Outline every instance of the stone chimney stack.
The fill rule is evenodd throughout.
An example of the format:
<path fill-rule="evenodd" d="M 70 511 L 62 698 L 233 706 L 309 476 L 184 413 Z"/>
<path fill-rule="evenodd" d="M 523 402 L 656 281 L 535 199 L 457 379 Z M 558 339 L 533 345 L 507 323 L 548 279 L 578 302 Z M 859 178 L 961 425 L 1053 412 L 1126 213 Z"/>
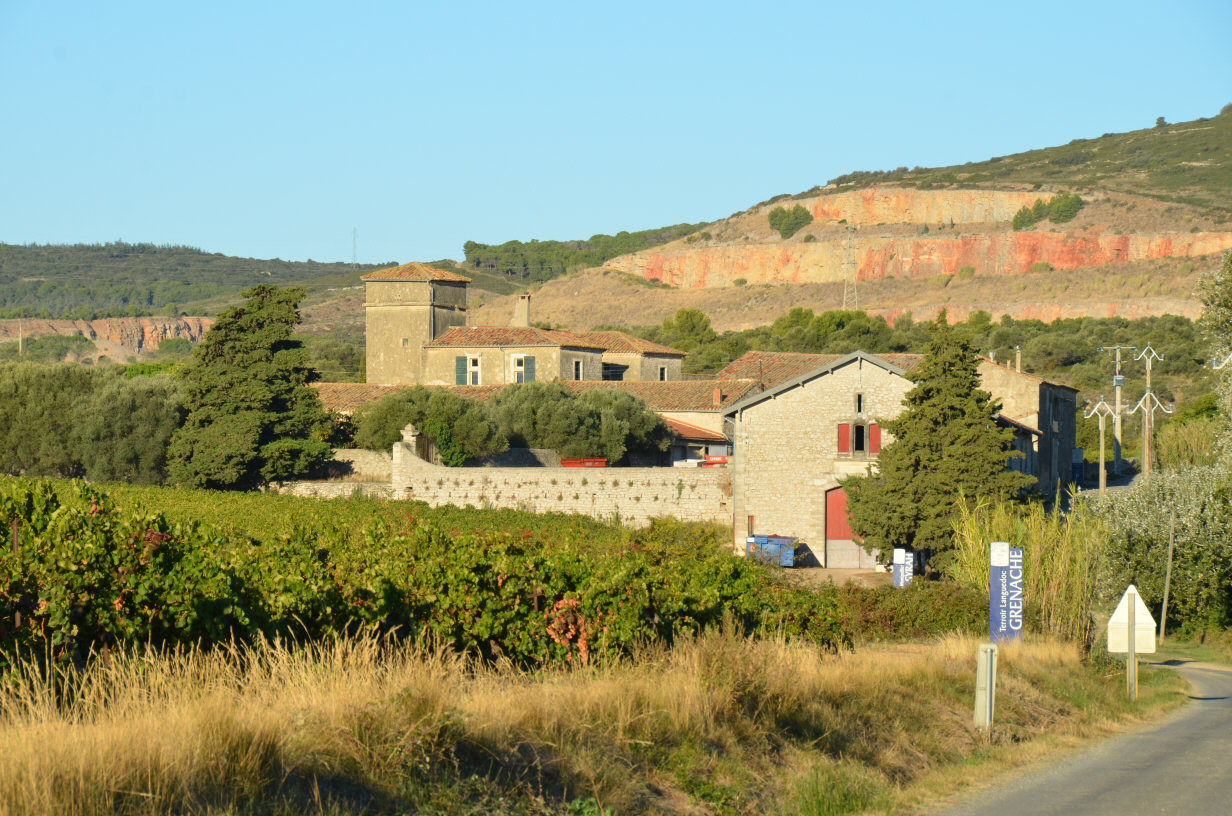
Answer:
<path fill-rule="evenodd" d="M 528 292 L 519 295 L 514 311 L 511 323 L 511 327 L 530 327 L 530 302 L 531 296 Z"/>
<path fill-rule="evenodd" d="M 1015 346 L 1015 370 L 1020 373 L 1022 372 L 1022 363 L 1021 346 Z"/>
<path fill-rule="evenodd" d="M 715 408 L 721 407 L 722 401 L 722 395 L 720 387 L 715 387 L 713 393 L 713 404 Z"/>

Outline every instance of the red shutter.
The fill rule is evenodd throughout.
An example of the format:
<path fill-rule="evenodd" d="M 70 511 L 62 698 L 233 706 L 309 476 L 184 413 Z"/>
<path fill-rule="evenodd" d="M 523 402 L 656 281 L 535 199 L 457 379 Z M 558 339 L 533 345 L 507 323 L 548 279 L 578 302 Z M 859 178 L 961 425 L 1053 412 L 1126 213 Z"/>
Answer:
<path fill-rule="evenodd" d="M 837 449 L 839 454 L 845 454 L 850 453 L 850 424 L 844 423 L 838 424 L 838 444 Z"/>
<path fill-rule="evenodd" d="M 878 424 L 871 424 L 868 426 L 869 434 L 869 452 L 874 454 L 879 453 L 881 444 L 881 433 Z"/>

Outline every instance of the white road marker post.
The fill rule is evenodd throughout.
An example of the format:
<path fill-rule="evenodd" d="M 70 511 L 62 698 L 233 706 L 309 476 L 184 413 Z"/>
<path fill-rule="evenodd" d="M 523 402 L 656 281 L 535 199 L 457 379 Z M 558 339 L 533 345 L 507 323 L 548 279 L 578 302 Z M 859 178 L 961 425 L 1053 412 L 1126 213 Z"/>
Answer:
<path fill-rule="evenodd" d="M 985 730 L 991 730 L 995 708 L 995 698 L 997 647 L 994 643 L 979 644 L 975 693 L 974 719 L 976 727 Z"/>

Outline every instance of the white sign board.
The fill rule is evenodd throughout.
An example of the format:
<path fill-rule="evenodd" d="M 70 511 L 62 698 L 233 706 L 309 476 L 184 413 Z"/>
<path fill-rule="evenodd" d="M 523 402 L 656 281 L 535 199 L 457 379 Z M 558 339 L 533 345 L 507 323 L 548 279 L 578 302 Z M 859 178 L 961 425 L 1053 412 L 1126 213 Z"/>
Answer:
<path fill-rule="evenodd" d="M 1156 622 L 1134 586 L 1130 584 L 1108 621 L 1108 644 L 1107 648 L 1109 653 L 1129 653 L 1128 631 L 1129 623 L 1129 604 L 1134 603 L 1134 642 L 1135 652 L 1139 654 L 1156 652 Z"/>

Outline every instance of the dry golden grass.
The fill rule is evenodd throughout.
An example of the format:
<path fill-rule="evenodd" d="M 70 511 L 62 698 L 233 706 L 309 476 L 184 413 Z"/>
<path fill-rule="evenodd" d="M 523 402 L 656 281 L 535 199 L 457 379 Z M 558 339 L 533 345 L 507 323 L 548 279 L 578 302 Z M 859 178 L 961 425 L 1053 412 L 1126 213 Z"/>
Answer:
<path fill-rule="evenodd" d="M 51 684 L 34 672 L 6 680 L 0 699 L 0 813 L 17 815 L 133 813 L 343 813 L 396 811 L 566 813 L 570 803 L 620 812 L 691 812 L 700 805 L 736 813 L 839 812 L 911 798 L 902 787 L 993 746 L 1027 740 L 1042 733 L 1089 734 L 1128 712 L 1111 686 L 1080 665 L 1077 648 L 1054 640 L 1003 649 L 997 730 L 990 741 L 971 726 L 975 640 L 953 637 L 929 644 L 826 655 L 804 645 L 750 640 L 715 632 L 669 650 L 649 650 L 632 661 L 586 669 L 527 674 L 508 667 L 483 667 L 441 650 L 362 637 L 295 649 L 276 645 L 175 655 L 117 656 Z"/>

